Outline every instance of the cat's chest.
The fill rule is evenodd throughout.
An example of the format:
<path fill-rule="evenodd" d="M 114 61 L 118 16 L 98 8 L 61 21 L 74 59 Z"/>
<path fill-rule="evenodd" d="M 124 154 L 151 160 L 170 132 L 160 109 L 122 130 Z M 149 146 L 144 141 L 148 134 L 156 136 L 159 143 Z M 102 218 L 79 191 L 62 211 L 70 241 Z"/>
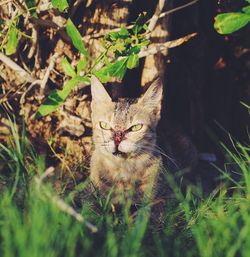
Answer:
<path fill-rule="evenodd" d="M 107 156 L 102 155 L 97 151 L 93 153 L 91 161 L 90 177 L 92 181 L 99 189 L 102 194 L 108 193 L 111 188 L 114 189 L 112 202 L 119 202 L 119 196 L 125 196 L 131 193 L 135 188 L 136 190 L 133 199 L 136 201 L 143 198 L 144 195 L 147 195 L 147 197 L 151 197 L 152 190 L 155 189 L 156 182 L 162 166 L 162 162 L 160 156 L 148 155 L 142 155 L 137 158 L 133 159 L 111 158 Z"/>
<path fill-rule="evenodd" d="M 134 181 L 138 181 L 143 180 L 149 176 L 158 172 L 161 163 L 161 159 L 153 156 L 146 155 L 141 155 L 136 158 L 128 159 L 110 156 L 111 157 L 104 156 L 100 156 L 98 153 L 93 155 L 92 160 L 92 166 L 91 170 L 92 176 L 97 176 L 100 180 L 104 179 L 107 181 L 119 181 L 123 182 Z"/>
<path fill-rule="evenodd" d="M 125 181 L 130 180 L 135 177 L 138 176 L 142 175 L 145 165 L 145 161 L 139 160 L 130 159 L 116 158 L 107 158 L 103 160 L 103 169 L 112 179 L 117 180 Z"/>

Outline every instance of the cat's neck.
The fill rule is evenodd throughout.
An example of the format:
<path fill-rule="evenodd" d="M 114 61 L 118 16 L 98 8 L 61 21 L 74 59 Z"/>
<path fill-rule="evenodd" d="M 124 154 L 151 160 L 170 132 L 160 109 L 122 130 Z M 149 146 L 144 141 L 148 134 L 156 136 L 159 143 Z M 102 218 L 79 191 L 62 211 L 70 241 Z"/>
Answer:
<path fill-rule="evenodd" d="M 118 173 L 120 177 L 125 177 L 130 176 L 133 174 L 138 174 L 143 173 L 143 171 L 155 161 L 160 159 L 160 156 L 151 152 L 146 152 L 138 154 L 132 155 L 128 155 L 127 157 L 123 157 L 115 156 L 109 153 L 105 154 L 100 151 L 97 148 L 93 153 L 92 159 L 92 163 L 94 163 L 100 167 L 104 167 L 102 168 L 109 171 L 116 176 Z"/>

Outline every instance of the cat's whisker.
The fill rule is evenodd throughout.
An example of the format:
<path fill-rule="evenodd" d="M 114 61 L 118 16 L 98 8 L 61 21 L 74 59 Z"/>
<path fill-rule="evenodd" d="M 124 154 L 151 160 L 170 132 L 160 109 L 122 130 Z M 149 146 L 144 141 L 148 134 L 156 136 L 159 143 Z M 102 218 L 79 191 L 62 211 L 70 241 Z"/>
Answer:
<path fill-rule="evenodd" d="M 149 145 L 149 143 L 146 144 L 148 145 L 140 145 L 140 149 L 142 152 L 142 148 L 143 149 L 148 151 L 143 151 L 143 153 L 148 153 L 149 150 L 154 153 L 156 153 L 160 154 L 160 155 L 165 157 L 170 161 L 178 168 L 178 166 L 173 158 L 172 158 L 163 151 L 163 149 L 158 146 L 154 144 Z M 107 149 L 108 143 L 111 143 L 107 141 L 108 142 L 103 141 L 105 142 L 95 142 L 96 147 L 97 146 L 100 146 L 105 147 L 106 151 Z M 133 143 L 127 143 L 128 146 L 132 146 L 135 144 Z M 139 156 L 139 153 L 138 155 L 135 156 Z"/>
<path fill-rule="evenodd" d="M 156 153 L 158 153 L 163 156 L 170 160 L 171 161 L 175 164 L 174 161 L 175 160 L 168 155 L 160 150 L 156 148 L 146 147 L 143 146 L 144 149 L 146 150 L 150 150 Z"/>
<path fill-rule="evenodd" d="M 156 150 L 160 153 L 166 155 L 166 154 L 162 149 L 158 149 L 156 145 L 154 144 L 150 144 L 148 143 L 144 145 L 139 146 L 142 147 L 145 149 L 147 148 L 149 150 Z M 166 156 L 166 157 L 171 158 L 170 156 Z"/>
<path fill-rule="evenodd" d="M 148 143 L 146 144 L 154 147 L 158 149 L 163 152 L 165 151 L 161 148 L 161 147 L 156 144 L 151 144 L 151 145 Z"/>
<path fill-rule="evenodd" d="M 176 160 L 172 158 L 165 153 L 156 148 L 152 147 L 142 146 L 140 147 L 146 150 L 150 150 L 155 153 L 157 153 L 165 157 L 170 161 L 177 167 L 175 168 L 179 168 L 179 167 L 175 161 Z"/>
<path fill-rule="evenodd" d="M 150 144 L 148 141 L 146 145 L 143 146 L 150 147 L 151 147 L 160 151 L 161 153 L 166 155 L 165 151 L 159 146 L 155 144 Z M 171 159 L 171 157 L 169 156 L 167 157 Z"/>
<path fill-rule="evenodd" d="M 139 152 L 137 153 L 143 153 L 148 154 L 148 152 L 149 150 L 153 152 L 153 153 L 157 153 L 165 157 L 170 161 L 178 168 L 179 168 L 174 159 L 172 158 L 164 152 L 163 151 L 160 147 L 156 147 L 158 146 L 151 144 L 153 145 L 140 145 L 139 148 Z M 133 146 L 133 144 L 131 143 L 129 144 L 128 142 L 128 145 Z M 139 155 L 140 154 L 136 155 L 139 156 Z"/>

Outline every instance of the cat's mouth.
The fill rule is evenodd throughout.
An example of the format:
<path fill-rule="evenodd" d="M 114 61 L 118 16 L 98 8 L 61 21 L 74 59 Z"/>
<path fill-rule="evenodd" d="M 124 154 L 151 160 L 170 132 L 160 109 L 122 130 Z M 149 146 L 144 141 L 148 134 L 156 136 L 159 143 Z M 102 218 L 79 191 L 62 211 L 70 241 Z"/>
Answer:
<path fill-rule="evenodd" d="M 113 155 L 117 157 L 121 157 L 126 158 L 127 156 L 127 154 L 118 150 L 117 150 L 111 154 L 113 154 Z"/>

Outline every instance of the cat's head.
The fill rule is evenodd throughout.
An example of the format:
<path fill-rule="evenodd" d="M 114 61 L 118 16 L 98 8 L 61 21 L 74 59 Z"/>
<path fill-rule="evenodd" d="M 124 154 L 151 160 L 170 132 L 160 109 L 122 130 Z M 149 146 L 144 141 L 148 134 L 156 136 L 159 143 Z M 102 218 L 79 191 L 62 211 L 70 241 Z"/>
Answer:
<path fill-rule="evenodd" d="M 92 76 L 91 81 L 91 85 L 92 101 L 91 106 L 92 110 L 93 140 L 95 145 L 95 149 L 99 149 L 103 153 L 126 157 L 124 156 L 136 154 L 143 152 L 148 152 L 154 147 L 156 139 L 156 127 L 160 118 L 161 105 L 163 92 L 163 87 L 162 83 L 159 79 L 152 83 L 145 93 L 140 98 L 134 99 L 120 99 L 116 102 L 113 102 L 111 98 L 101 83 L 96 77 Z"/>

